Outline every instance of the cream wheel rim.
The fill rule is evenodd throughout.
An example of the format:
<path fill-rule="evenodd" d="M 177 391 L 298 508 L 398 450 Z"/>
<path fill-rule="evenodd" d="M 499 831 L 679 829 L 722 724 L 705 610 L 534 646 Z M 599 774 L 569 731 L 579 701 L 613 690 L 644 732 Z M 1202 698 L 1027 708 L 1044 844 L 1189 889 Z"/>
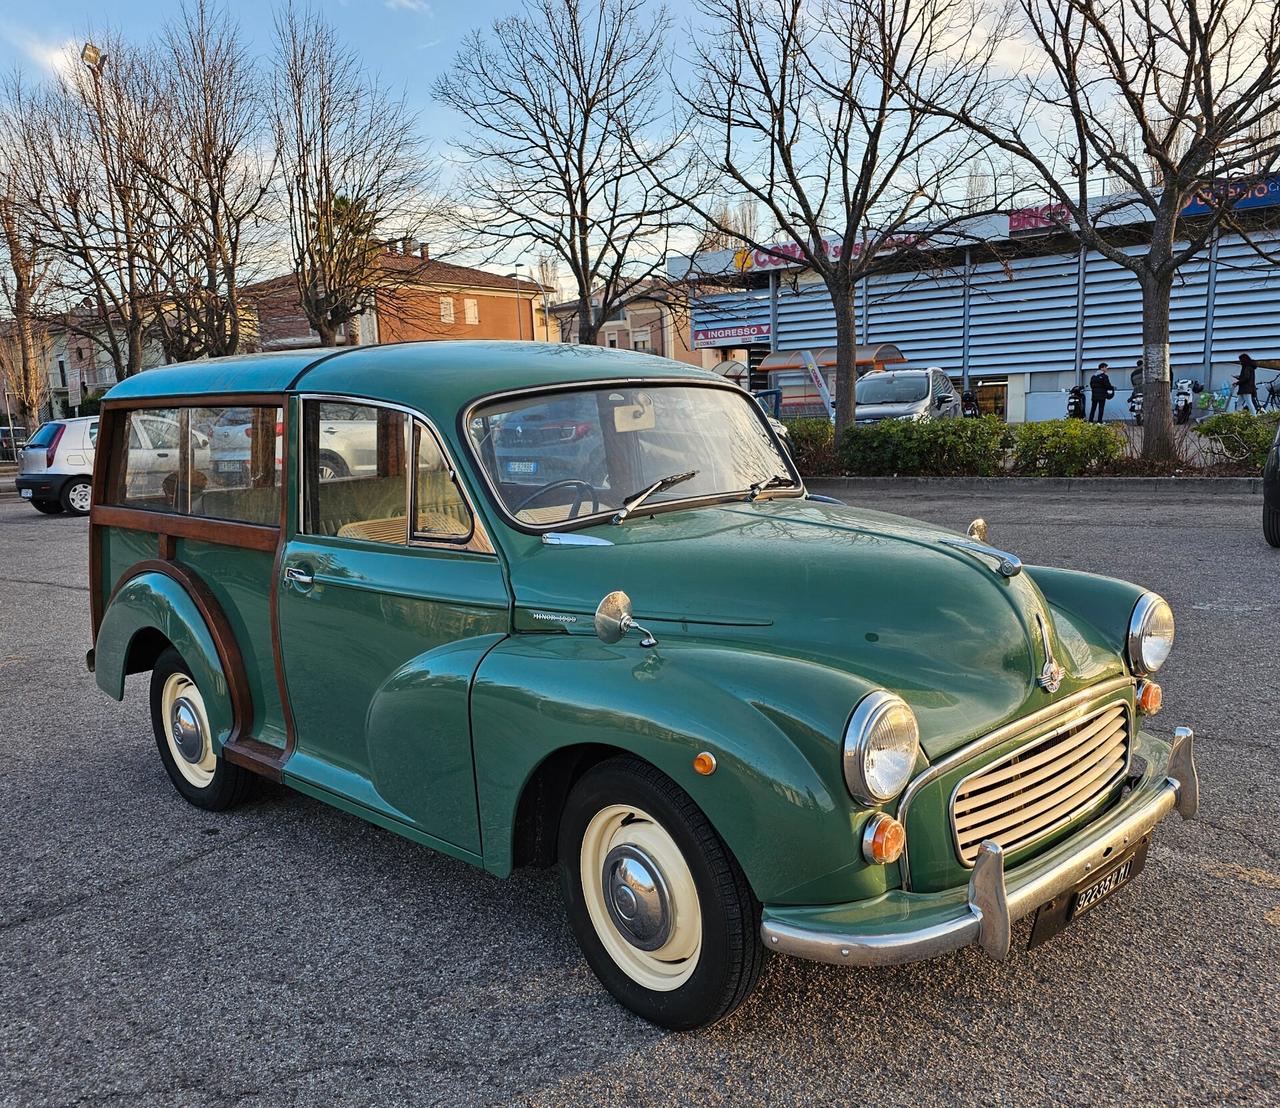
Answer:
<path fill-rule="evenodd" d="M 668 832 L 651 815 L 634 806 L 611 805 L 598 812 L 586 826 L 580 850 L 580 879 L 587 910 L 596 934 L 612 960 L 636 983 L 652 991 L 673 991 L 687 982 L 697 968 L 702 944 L 702 915 L 696 886 L 683 854 Z"/>
<path fill-rule="evenodd" d="M 197 687 L 190 677 L 183 673 L 174 673 L 166 680 L 161 696 L 161 713 L 167 745 L 173 761 L 181 775 L 196 788 L 205 788 L 211 784 L 216 768 L 216 758 L 210 739 L 211 731 L 203 699 Z"/>
<path fill-rule="evenodd" d="M 91 489 L 89 484 L 85 482 L 78 482 L 71 487 L 68 493 L 68 501 L 73 510 L 84 513 L 89 511 L 91 504 Z"/>

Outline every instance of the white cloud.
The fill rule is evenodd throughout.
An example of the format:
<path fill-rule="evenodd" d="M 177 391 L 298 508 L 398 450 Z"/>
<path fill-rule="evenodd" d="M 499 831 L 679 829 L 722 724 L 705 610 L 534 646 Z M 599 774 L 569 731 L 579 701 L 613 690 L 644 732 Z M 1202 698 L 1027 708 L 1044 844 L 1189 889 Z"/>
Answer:
<path fill-rule="evenodd" d="M 429 0 L 384 0 L 384 6 L 388 9 L 395 11 L 406 11 L 434 16 Z"/>
<path fill-rule="evenodd" d="M 6 24 L 0 24 L 0 37 L 26 57 L 30 63 L 44 74 L 55 76 L 67 76 L 76 66 L 81 43 L 71 39 L 52 41 L 33 34 L 23 29 Z"/>

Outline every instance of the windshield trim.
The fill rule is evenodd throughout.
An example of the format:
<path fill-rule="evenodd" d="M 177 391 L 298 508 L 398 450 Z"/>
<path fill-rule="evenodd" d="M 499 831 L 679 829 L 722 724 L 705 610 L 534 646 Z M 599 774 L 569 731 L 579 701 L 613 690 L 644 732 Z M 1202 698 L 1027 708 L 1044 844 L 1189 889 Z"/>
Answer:
<path fill-rule="evenodd" d="M 746 399 L 777 449 L 794 483 L 794 487 L 770 490 L 758 499 L 792 496 L 803 498 L 807 493 L 803 480 L 787 450 L 778 437 L 760 405 L 749 392 L 730 382 L 679 376 L 626 376 L 622 377 L 568 381 L 499 391 L 477 397 L 460 410 L 457 428 L 458 436 L 469 463 L 479 478 L 486 497 L 506 525 L 519 532 L 530 535 L 570 531 L 609 522 L 617 508 L 550 524 L 534 524 L 519 520 L 509 510 L 478 453 L 469 432 L 470 420 L 478 408 L 498 401 L 520 397 L 627 386 L 673 386 L 717 389 L 734 393 Z M 661 511 L 700 506 L 742 498 L 751 490 L 745 487 L 740 490 L 725 491 L 651 503 L 647 502 L 639 516 L 651 515 Z"/>

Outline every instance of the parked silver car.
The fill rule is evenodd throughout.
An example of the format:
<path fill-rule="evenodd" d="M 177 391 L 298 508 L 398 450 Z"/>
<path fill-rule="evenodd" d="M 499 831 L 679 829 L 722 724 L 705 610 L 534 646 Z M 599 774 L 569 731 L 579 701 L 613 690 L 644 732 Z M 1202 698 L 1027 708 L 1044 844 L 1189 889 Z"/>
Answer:
<path fill-rule="evenodd" d="M 961 398 L 948 378 L 939 368 L 872 372 L 859 379 L 856 385 L 856 421 L 859 425 L 875 423 L 885 419 L 920 420 L 958 418 L 962 415 Z"/>

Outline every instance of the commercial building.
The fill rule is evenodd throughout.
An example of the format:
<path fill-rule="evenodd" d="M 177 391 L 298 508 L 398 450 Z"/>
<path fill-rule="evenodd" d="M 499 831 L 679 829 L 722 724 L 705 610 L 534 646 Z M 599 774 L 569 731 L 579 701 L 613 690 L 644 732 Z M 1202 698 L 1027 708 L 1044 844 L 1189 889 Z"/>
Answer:
<path fill-rule="evenodd" d="M 1108 413 L 1122 415 L 1130 374 L 1142 352 L 1139 286 L 1130 272 L 1097 252 L 1080 249 L 1062 229 L 1066 212 L 1034 207 L 974 221 L 924 250 L 902 250 L 903 265 L 861 281 L 854 295 L 859 344 L 896 343 L 911 367 L 940 366 L 959 386 L 975 390 L 983 407 L 1014 422 L 1063 416 L 1067 390 L 1107 361 L 1118 391 Z M 1235 205 L 1248 234 L 1223 233 L 1183 268 L 1173 291 L 1170 352 L 1174 377 L 1191 377 L 1214 389 L 1232 381 L 1241 350 L 1259 357 L 1280 357 L 1280 232 L 1280 180 L 1277 176 L 1258 183 Z M 820 279 L 788 258 L 741 249 L 679 259 L 671 273 L 707 290 L 692 299 L 692 345 L 757 367 L 770 352 L 831 347 L 836 338 L 830 297 Z M 1137 206 L 1125 210 L 1122 196 L 1096 200 L 1114 210 L 1115 242 L 1128 253 L 1142 250 L 1143 223 Z M 1192 218 L 1209 210 L 1196 200 L 1183 213 Z"/>

